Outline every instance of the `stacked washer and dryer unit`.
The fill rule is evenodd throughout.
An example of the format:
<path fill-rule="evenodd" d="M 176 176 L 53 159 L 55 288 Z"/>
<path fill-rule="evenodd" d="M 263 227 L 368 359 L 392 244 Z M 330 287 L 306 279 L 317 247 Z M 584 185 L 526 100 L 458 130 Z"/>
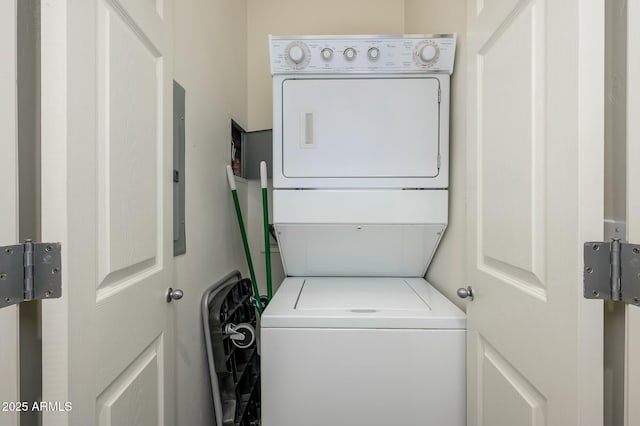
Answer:
<path fill-rule="evenodd" d="M 447 224 L 448 196 L 450 74 L 453 70 L 456 35 L 402 36 L 343 36 L 270 37 L 274 116 L 273 131 L 273 217 L 286 277 L 261 318 L 262 426 L 465 426 L 465 314 L 423 279 Z"/>

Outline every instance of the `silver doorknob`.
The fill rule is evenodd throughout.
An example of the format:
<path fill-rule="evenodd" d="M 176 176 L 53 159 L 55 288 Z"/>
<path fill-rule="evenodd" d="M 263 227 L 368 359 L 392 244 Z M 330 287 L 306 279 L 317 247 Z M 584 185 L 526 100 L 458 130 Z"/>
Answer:
<path fill-rule="evenodd" d="M 167 292 L 167 296 L 166 299 L 167 303 L 171 303 L 174 300 L 179 300 L 183 297 L 184 293 L 182 290 L 169 288 Z"/>
<path fill-rule="evenodd" d="M 460 288 L 457 290 L 457 294 L 460 298 L 464 299 L 469 298 L 472 300 L 474 299 L 474 294 L 473 290 L 471 286 L 466 287 L 468 288 Z"/>

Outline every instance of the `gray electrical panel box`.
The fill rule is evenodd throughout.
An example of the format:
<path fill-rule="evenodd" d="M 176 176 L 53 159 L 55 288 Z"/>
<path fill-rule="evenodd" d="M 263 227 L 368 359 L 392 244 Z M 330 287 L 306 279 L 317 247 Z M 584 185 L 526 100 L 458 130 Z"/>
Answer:
<path fill-rule="evenodd" d="M 173 88 L 173 178 L 173 230 L 174 256 L 180 255 L 186 253 L 185 198 L 185 89 L 174 81 Z"/>
<path fill-rule="evenodd" d="M 260 162 L 265 161 L 267 165 L 267 174 L 270 179 L 272 176 L 272 129 L 249 132 L 244 131 L 237 123 L 232 122 L 232 145 L 233 143 L 232 161 L 235 174 L 247 179 L 260 179 Z"/>

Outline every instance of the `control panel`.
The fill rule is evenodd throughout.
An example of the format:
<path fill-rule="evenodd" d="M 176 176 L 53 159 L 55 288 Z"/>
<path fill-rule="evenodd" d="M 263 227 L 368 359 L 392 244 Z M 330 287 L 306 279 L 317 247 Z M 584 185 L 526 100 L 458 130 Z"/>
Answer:
<path fill-rule="evenodd" d="M 270 36 L 271 74 L 301 73 L 387 73 L 391 72 L 428 73 L 453 73 L 456 43 L 456 34 L 442 35 L 334 36 Z"/>

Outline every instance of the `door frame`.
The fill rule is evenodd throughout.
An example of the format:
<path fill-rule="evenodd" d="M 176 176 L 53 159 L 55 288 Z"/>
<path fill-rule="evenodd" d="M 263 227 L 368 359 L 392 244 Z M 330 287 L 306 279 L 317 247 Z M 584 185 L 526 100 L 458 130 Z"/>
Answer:
<path fill-rule="evenodd" d="M 47 142 L 41 144 L 41 180 L 46 176 L 55 176 L 57 179 L 50 179 L 48 185 L 57 184 L 56 190 L 41 191 L 41 239 L 62 242 L 62 296 L 54 303 L 42 306 L 42 399 L 67 402 L 69 393 L 69 360 L 68 353 L 69 329 L 57 329 L 54 337 L 52 322 L 67 317 L 68 301 L 67 258 L 67 225 L 65 216 L 67 195 L 66 187 L 63 183 L 67 181 L 67 54 L 66 1 L 60 2 L 41 0 L 41 135 L 47 135 Z M 67 417 L 56 413 L 44 412 L 42 422 L 60 425 L 69 425 Z M 44 78 L 46 74 L 57 77 L 53 85 L 54 78 Z"/>
<path fill-rule="evenodd" d="M 640 158 L 640 123 L 636 118 L 640 112 L 640 57 L 636 54 L 640 49 L 640 27 L 634 24 L 640 20 L 640 3 L 636 1 L 627 1 L 627 84 L 626 91 L 627 103 L 627 133 L 626 142 L 627 146 L 626 183 L 626 206 L 627 240 L 634 243 L 640 243 L 640 187 L 630 184 L 637 181 L 637 175 L 640 171 L 640 167 L 632 159 Z M 627 305 L 625 319 L 625 379 L 624 388 L 625 426 L 635 426 L 640 424 L 640 407 L 636 404 L 640 397 L 640 308 L 632 305 Z"/>
<path fill-rule="evenodd" d="M 9 245 L 16 244 L 18 237 L 18 179 L 17 110 L 17 0 L 0 1 L 0 74 L 0 143 L 0 198 L 5 206 L 0 205 L 0 245 Z M 0 333 L 3 337 L 0 346 L 0 365 L 6 366 L 0 388 L 0 423 L 10 426 L 17 426 L 19 422 L 19 411 L 5 404 L 20 402 L 19 389 L 19 309 L 18 304 L 0 309 Z"/>

